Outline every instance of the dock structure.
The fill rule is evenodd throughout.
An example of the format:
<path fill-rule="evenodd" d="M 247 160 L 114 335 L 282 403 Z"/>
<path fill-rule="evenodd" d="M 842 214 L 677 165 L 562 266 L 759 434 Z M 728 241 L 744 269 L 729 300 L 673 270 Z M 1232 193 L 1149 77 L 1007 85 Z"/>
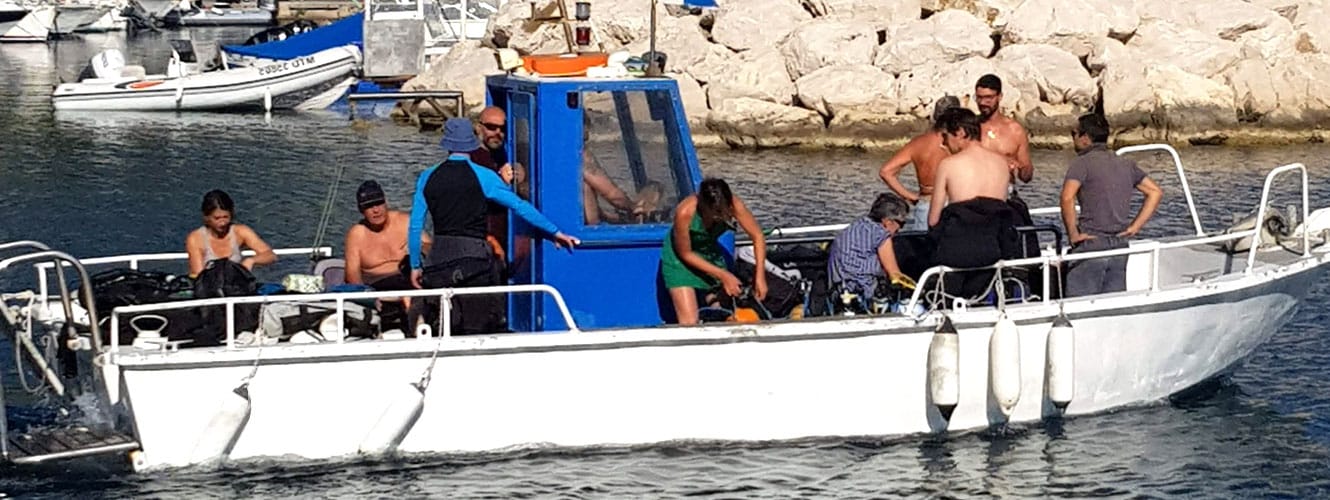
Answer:
<path fill-rule="evenodd" d="M 278 9 L 276 14 L 277 24 L 283 24 L 299 20 L 309 20 L 321 23 L 331 22 L 351 15 L 363 10 L 363 4 L 357 0 L 278 0 L 277 5 Z"/>

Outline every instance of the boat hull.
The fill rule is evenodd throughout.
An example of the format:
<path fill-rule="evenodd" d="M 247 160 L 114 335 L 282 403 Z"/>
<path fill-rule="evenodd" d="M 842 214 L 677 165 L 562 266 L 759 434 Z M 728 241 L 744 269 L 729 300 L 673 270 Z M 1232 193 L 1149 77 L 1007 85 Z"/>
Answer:
<path fill-rule="evenodd" d="M 948 424 L 929 400 L 927 359 L 937 317 L 918 323 L 904 316 L 755 324 L 446 339 L 442 344 L 419 418 L 404 422 L 400 452 L 469 453 L 546 446 L 569 447 L 635 445 L 684 440 L 758 441 L 840 436 L 889 436 L 978 429 L 1004 422 L 1032 422 L 1058 413 L 1044 394 L 1046 337 L 1059 308 L 1054 304 L 1033 304 L 1007 308 L 1018 329 L 1020 397 L 1007 421 L 993 402 L 988 385 L 989 339 L 997 313 L 991 309 L 952 313 L 959 335 L 959 403 Z M 420 381 L 437 341 L 412 340 L 312 345 L 281 345 L 262 349 L 198 350 L 118 357 L 111 363 L 142 447 L 141 466 L 146 469 L 190 465 L 192 452 L 225 399 L 249 374 L 252 407 L 227 459 L 285 456 L 318 459 L 356 455 L 367 435 L 379 434 L 400 387 Z M 1325 261 L 1316 257 L 1264 275 L 1245 275 L 1198 287 L 1067 302 L 1065 307 L 1074 327 L 1074 395 L 1064 414 L 1079 415 L 1159 401 L 1233 368 L 1290 320 Z"/>
<path fill-rule="evenodd" d="M 300 58 L 251 67 L 204 73 L 175 79 L 110 81 L 105 83 L 87 83 L 61 84 L 52 94 L 53 107 L 58 111 L 73 110 L 141 111 L 218 110 L 242 108 L 263 108 L 267 95 L 275 100 L 288 95 L 314 90 L 333 81 L 338 81 L 353 71 L 359 63 L 359 52 L 353 47 L 338 47 Z"/>
<path fill-rule="evenodd" d="M 97 7 L 89 5 L 58 6 L 52 32 L 59 34 L 69 34 L 95 23 L 110 12 L 110 7 Z"/>
<path fill-rule="evenodd" d="M 57 8 L 50 6 L 33 9 L 28 14 L 16 22 L 0 23 L 0 42 L 43 42 L 49 39 L 51 31 L 54 27 L 54 23 Z"/>

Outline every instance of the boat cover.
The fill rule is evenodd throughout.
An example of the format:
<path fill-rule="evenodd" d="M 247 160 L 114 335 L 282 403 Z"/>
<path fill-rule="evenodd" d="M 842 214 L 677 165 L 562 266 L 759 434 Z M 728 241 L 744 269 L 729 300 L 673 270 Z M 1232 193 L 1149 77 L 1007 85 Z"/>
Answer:
<path fill-rule="evenodd" d="M 363 13 L 358 13 L 322 27 L 281 40 L 248 46 L 242 45 L 226 45 L 221 50 L 235 54 L 273 60 L 287 60 L 309 55 L 324 50 L 335 47 L 354 44 L 363 50 Z"/>

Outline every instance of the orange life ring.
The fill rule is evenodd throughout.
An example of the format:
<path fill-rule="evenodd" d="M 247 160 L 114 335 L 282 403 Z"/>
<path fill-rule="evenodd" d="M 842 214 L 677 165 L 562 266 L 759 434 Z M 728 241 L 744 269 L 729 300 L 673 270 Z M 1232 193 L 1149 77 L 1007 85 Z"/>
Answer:
<path fill-rule="evenodd" d="M 569 77 L 586 75 L 587 68 L 604 65 L 608 62 L 608 53 L 582 53 L 580 54 L 536 55 L 522 56 L 523 67 L 529 72 L 538 74 L 547 77 Z"/>
<path fill-rule="evenodd" d="M 128 85 L 129 88 L 134 89 L 140 89 L 152 87 L 160 84 L 165 82 L 158 80 L 156 81 L 147 81 L 135 82 Z"/>

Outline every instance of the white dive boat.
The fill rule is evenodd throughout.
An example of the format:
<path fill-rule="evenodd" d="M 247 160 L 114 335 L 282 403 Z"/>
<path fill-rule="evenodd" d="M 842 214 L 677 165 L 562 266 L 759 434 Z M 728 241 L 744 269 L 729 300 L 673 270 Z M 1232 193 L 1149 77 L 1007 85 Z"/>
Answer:
<path fill-rule="evenodd" d="M 182 69 L 178 56 L 173 58 L 166 75 L 145 75 L 142 66 L 126 66 L 118 51 L 110 50 L 95 56 L 92 61 L 93 77 L 58 85 L 51 94 L 55 110 L 130 110 L 145 111 L 214 110 L 251 107 L 266 109 L 289 107 L 297 104 L 306 93 L 318 93 L 326 85 L 339 82 L 356 70 L 360 62 L 360 53 L 357 47 L 348 45 L 324 50 L 307 56 L 255 66 L 194 73 Z"/>
<path fill-rule="evenodd" d="M 1309 212 L 1307 169 L 1296 163 L 1270 171 L 1257 207 L 1267 206 L 1272 182 L 1300 173 L 1302 203 L 1297 228 L 1272 232 L 1271 225 L 1209 233 L 1202 228 L 1183 173 L 1182 182 L 1197 234 L 1135 242 L 1127 249 L 1076 255 L 1050 247 L 1030 259 L 1000 261 L 986 270 L 1036 269 L 1023 281 L 997 280 L 997 286 L 1051 286 L 1061 262 L 1127 255 L 1127 291 L 1065 300 L 1024 294 L 992 305 L 940 296 L 932 278 L 959 271 L 935 266 L 919 274 L 920 286 L 902 304 L 909 314 L 880 314 L 681 326 L 608 326 L 616 316 L 656 306 L 622 297 L 646 296 L 654 285 L 649 273 L 666 225 L 582 227 L 583 246 L 570 255 L 545 242 L 532 246 L 511 286 L 481 288 L 256 296 L 172 301 L 96 310 L 93 296 L 72 300 L 60 271 L 77 270 L 83 293 L 93 294 L 86 268 L 185 259 L 185 254 L 134 255 L 81 260 L 44 249 L 0 261 L 0 272 L 32 263 L 37 290 L 7 294 L 4 326 L 58 394 L 77 383 L 99 395 L 127 424 L 115 429 L 66 431 L 85 434 L 86 449 L 41 445 L 48 435 L 9 436 L 7 456 L 12 462 L 34 462 L 81 454 L 131 452 L 136 469 L 153 469 L 268 457 L 315 459 L 389 453 L 474 453 L 541 447 L 607 447 L 693 440 L 760 441 L 814 437 L 889 436 L 969 430 L 1157 402 L 1231 370 L 1287 323 L 1330 262 L 1330 208 Z M 545 137 L 550 147 L 538 155 L 517 142 L 518 159 L 534 160 L 527 183 L 553 219 L 581 211 L 580 191 L 553 180 L 581 165 L 582 149 L 554 138 L 581 137 L 582 109 L 559 115 L 599 91 L 616 92 L 611 115 L 638 120 L 616 144 L 638 153 L 636 131 L 663 122 L 674 160 L 640 158 L 674 166 L 682 196 L 701 179 L 674 81 L 667 79 L 603 80 L 494 76 L 488 82 L 492 98 L 509 109 L 510 141 Z M 510 325 L 527 324 L 539 332 L 452 336 L 446 318 L 435 337 L 425 327 L 418 338 L 347 339 L 348 315 L 330 313 L 317 327 L 322 343 L 279 342 L 266 327 L 239 333 L 241 311 L 261 303 L 265 309 L 293 303 L 322 304 L 331 312 L 352 309 L 351 303 L 391 297 L 448 297 L 477 294 L 510 294 Z M 209 309 L 225 321 L 221 347 L 183 347 L 159 335 L 165 326 L 148 316 Z M 64 339 L 77 363 L 46 358 L 31 340 L 51 335 Z M 835 228 L 822 227 L 773 233 L 769 246 L 785 237 Z M 1249 250 L 1220 249 L 1220 242 L 1246 240 Z M 594 269 L 616 268 L 613 287 Z M 1120 149 L 1119 154 L 1152 149 L 1177 153 L 1167 146 Z M 79 378 L 55 374 L 77 364 Z M 550 102 L 550 109 L 536 114 L 532 102 Z M 34 243 L 18 242 L 0 247 L 10 252 Z M 568 98 L 570 85 L 581 89 L 582 99 Z M 551 203 L 560 192 L 576 203 Z M 78 332 L 60 332 L 69 317 Z M 445 299 L 441 317 L 453 314 Z M 53 277 L 61 293 L 47 290 Z M 1271 216 L 1260 207 L 1256 221 Z"/>
<path fill-rule="evenodd" d="M 0 42 L 45 42 L 53 29 L 57 11 L 55 6 L 42 6 L 30 9 L 11 2 L 0 1 Z"/>
<path fill-rule="evenodd" d="M 54 22 L 53 33 L 64 35 L 76 32 L 99 21 L 113 10 L 110 5 L 100 6 L 89 4 L 64 4 L 57 7 L 57 12 Z"/>

